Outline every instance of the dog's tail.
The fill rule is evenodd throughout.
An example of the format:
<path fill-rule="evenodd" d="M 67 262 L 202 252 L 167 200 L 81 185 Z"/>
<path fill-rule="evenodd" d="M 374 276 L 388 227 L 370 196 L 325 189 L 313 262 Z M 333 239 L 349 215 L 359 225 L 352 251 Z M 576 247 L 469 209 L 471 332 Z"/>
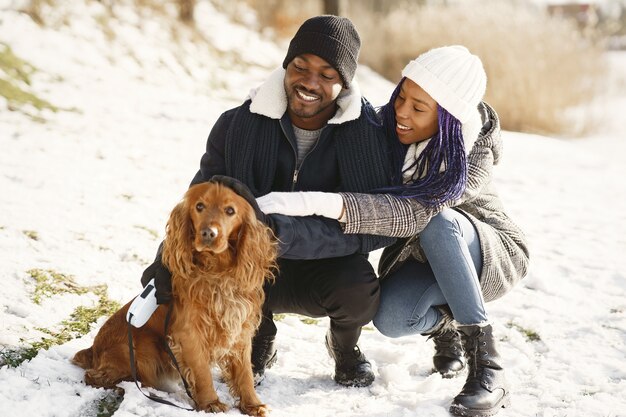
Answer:
<path fill-rule="evenodd" d="M 84 369 L 88 369 L 92 367 L 93 357 L 93 351 L 91 346 L 90 348 L 79 351 L 75 355 L 72 359 L 72 363 L 79 366 Z"/>

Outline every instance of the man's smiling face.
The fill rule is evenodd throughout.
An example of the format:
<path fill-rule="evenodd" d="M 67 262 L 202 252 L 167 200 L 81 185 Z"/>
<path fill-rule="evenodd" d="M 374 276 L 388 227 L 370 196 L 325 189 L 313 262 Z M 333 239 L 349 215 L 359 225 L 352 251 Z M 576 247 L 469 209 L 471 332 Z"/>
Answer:
<path fill-rule="evenodd" d="M 293 123 L 300 128 L 310 130 L 322 128 L 335 113 L 336 99 L 342 89 L 342 80 L 338 72 L 326 61 L 318 56 L 311 54 L 304 54 L 296 57 L 287 65 L 284 81 L 284 85 L 288 101 L 288 113 Z"/>

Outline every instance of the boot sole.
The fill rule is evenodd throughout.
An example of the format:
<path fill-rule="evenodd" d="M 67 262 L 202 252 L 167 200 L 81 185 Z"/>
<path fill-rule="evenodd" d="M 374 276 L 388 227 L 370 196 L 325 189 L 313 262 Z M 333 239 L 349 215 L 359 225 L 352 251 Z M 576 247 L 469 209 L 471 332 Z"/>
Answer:
<path fill-rule="evenodd" d="M 508 393 L 503 396 L 503 397 L 496 406 L 489 409 L 482 410 L 476 409 L 471 409 L 463 406 L 459 404 L 452 404 L 449 409 L 450 413 L 455 416 L 466 417 L 488 417 L 496 415 L 500 410 L 502 408 L 508 408 L 510 405 L 510 397 Z"/>
<path fill-rule="evenodd" d="M 334 380 L 336 383 L 345 387 L 350 387 L 361 388 L 370 386 L 375 380 L 375 376 L 373 375 L 362 378 L 357 378 L 349 380 L 342 380 L 335 375 Z"/>
<path fill-rule="evenodd" d="M 254 386 L 256 387 L 258 386 L 264 381 L 265 377 L 265 370 L 271 368 L 277 361 L 277 349 L 272 356 L 268 361 L 262 374 L 254 372 L 253 371 L 253 376 Z"/>
<path fill-rule="evenodd" d="M 273 355 L 272 356 L 268 361 L 265 368 L 268 369 L 272 367 L 277 361 L 277 350 L 275 350 Z"/>
<path fill-rule="evenodd" d="M 455 378 L 463 374 L 466 368 L 464 366 L 463 368 L 457 371 L 453 371 L 441 372 L 433 367 L 432 372 L 434 374 L 439 373 L 443 379 L 450 379 Z"/>
<path fill-rule="evenodd" d="M 352 387 L 361 388 L 370 386 L 375 380 L 375 376 L 373 373 L 370 375 L 366 375 L 360 378 L 354 378 L 350 379 L 341 375 L 337 375 L 336 371 L 334 377 L 333 375 L 333 380 L 338 384 L 345 387 Z M 331 359 L 335 360 L 334 356 L 332 352 L 327 338 L 325 338 L 325 344 L 327 352 Z"/>

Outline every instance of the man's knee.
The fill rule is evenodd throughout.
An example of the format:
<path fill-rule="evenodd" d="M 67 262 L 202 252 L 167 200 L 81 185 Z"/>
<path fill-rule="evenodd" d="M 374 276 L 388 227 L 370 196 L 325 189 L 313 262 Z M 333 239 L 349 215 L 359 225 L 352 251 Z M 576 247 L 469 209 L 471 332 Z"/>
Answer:
<path fill-rule="evenodd" d="M 379 305 L 380 288 L 378 280 L 374 271 L 370 264 L 365 265 L 348 265 L 344 268 L 340 268 L 321 290 L 321 301 L 327 310 L 329 317 L 357 326 L 365 325 L 372 319 Z"/>
<path fill-rule="evenodd" d="M 328 313 L 331 318 L 348 323 L 354 326 L 362 326 L 370 322 L 374 316 L 379 306 L 379 288 L 376 282 L 372 283 L 362 283 L 349 287 L 345 287 L 336 289 L 335 294 L 331 295 L 332 302 L 329 306 Z"/>

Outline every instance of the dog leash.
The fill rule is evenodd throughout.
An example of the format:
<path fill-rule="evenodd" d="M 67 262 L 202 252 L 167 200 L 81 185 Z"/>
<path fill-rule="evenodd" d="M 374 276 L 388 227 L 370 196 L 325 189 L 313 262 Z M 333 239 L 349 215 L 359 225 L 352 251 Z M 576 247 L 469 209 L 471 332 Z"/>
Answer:
<path fill-rule="evenodd" d="M 188 408 L 180 406 L 162 398 L 150 393 L 146 394 L 141 388 L 138 383 L 133 344 L 131 318 L 132 320 L 132 313 L 130 313 L 128 323 L 128 334 L 129 352 L 131 373 L 135 384 L 140 392 L 146 397 L 156 402 L 172 406 L 189 411 L 195 411 L 195 408 Z M 174 365 L 183 383 L 186 392 L 189 397 L 195 403 L 193 396 L 190 391 L 189 386 L 181 371 L 177 361 L 173 353 L 166 340 L 164 340 L 164 347 L 167 353 Z M 172 303 L 170 303 L 168 309 L 165 320 L 164 329 L 165 338 L 167 336 L 167 332 L 171 316 L 172 308 Z"/>

